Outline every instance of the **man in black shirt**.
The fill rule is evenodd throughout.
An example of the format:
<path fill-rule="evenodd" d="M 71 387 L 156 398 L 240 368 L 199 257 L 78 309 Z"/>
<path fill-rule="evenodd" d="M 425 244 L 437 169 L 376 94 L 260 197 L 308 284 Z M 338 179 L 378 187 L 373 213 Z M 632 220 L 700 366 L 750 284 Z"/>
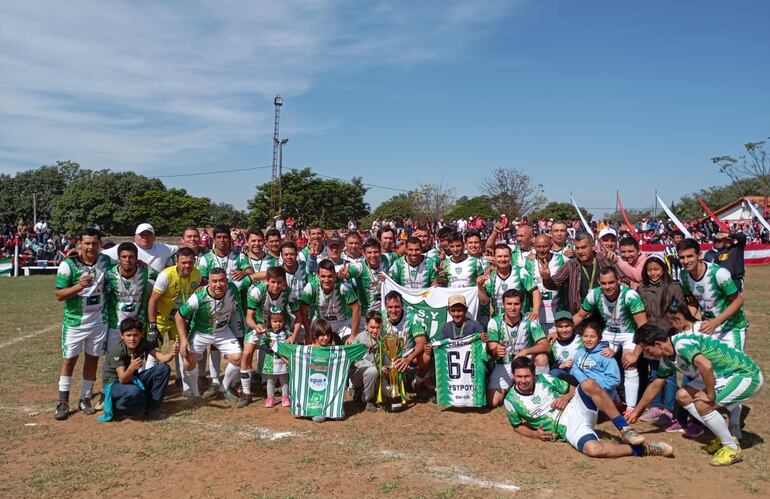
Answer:
<path fill-rule="evenodd" d="M 729 270 L 739 292 L 742 291 L 745 273 L 744 262 L 744 256 L 747 239 L 746 235 L 742 232 L 738 232 L 729 234 L 725 232 L 718 232 L 716 236 L 713 249 L 713 260 L 705 259 L 711 261 Z"/>
<path fill-rule="evenodd" d="M 143 324 L 135 318 L 126 318 L 120 323 L 121 341 L 107 354 L 103 377 L 105 393 L 104 414 L 99 420 L 108 421 L 112 419 L 114 408 L 122 411 L 129 415 L 144 412 L 146 419 L 161 420 L 167 417 L 159 410 L 169 379 L 170 369 L 167 363 L 172 361 L 179 352 L 180 348 L 178 342 L 174 344 L 170 352 L 165 354 L 161 353 L 142 336 Z M 156 358 L 160 363 L 139 373 L 148 354 Z"/>

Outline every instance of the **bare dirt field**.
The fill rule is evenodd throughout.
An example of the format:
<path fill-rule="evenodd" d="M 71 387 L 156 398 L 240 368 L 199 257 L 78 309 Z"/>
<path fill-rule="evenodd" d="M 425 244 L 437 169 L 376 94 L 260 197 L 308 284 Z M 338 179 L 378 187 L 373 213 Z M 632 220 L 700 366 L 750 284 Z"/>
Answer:
<path fill-rule="evenodd" d="M 744 429 L 744 461 L 728 468 L 712 468 L 701 444 L 641 423 L 637 426 L 648 438 L 668 441 L 676 448 L 676 458 L 631 458 L 599 461 L 583 457 L 566 444 L 536 442 L 515 435 L 501 409 L 490 411 L 442 410 L 430 404 L 411 405 L 403 414 L 361 413 L 353 403 L 346 403 L 347 420 L 319 424 L 291 417 L 287 408 L 264 408 L 262 400 L 238 411 L 222 400 L 191 409 L 182 406 L 180 393 L 171 387 L 163 409 L 172 416 L 160 423 L 129 420 L 102 424 L 76 411 L 65 423 L 53 420 L 58 375 L 61 305 L 54 300 L 52 275 L 0 280 L 0 461 L 0 495 L 18 497 L 116 496 L 215 497 L 394 496 L 406 497 L 489 497 L 516 495 L 526 497 L 767 497 L 770 493 L 770 471 L 765 441 L 770 437 L 770 394 L 766 388 L 745 406 L 750 410 Z M 770 370 L 770 267 L 748 269 L 746 298 L 750 325 L 747 350 L 767 374 Z M 71 405 L 75 407 L 80 375 L 80 364 L 73 380 Z M 600 425 L 607 438 L 615 438 L 611 423 Z"/>

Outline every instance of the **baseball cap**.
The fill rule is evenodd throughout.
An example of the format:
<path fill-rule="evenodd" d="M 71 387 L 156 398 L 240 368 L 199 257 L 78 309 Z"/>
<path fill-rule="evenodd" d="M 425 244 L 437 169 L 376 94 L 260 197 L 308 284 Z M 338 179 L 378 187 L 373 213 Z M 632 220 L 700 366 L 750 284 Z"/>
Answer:
<path fill-rule="evenodd" d="M 331 246 L 335 245 L 344 246 L 344 243 L 342 239 L 338 237 L 331 237 L 331 238 L 327 240 L 326 244 L 328 245 L 326 246 Z"/>
<path fill-rule="evenodd" d="M 568 320 L 573 321 L 573 316 L 570 312 L 565 310 L 561 310 L 554 313 L 554 323 L 555 323 L 561 320 Z"/>
<path fill-rule="evenodd" d="M 463 295 L 453 295 L 449 297 L 448 302 L 448 307 L 452 307 L 454 305 L 461 305 L 467 308 L 467 306 L 465 298 Z"/>
<path fill-rule="evenodd" d="M 610 235 L 616 238 L 617 240 L 618 235 L 615 229 L 611 228 L 608 227 L 601 230 L 599 234 L 599 239 L 601 239 L 608 235 Z"/>
<path fill-rule="evenodd" d="M 135 233 L 137 235 L 141 234 L 143 232 L 148 231 L 152 233 L 154 236 L 155 232 L 155 231 L 152 225 L 148 223 L 142 223 L 137 226 Z"/>

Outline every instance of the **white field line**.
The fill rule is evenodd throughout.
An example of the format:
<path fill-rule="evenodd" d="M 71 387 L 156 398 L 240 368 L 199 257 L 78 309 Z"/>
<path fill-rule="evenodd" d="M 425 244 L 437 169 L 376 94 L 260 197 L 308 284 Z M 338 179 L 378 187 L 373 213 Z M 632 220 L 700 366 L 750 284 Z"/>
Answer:
<path fill-rule="evenodd" d="M 502 482 L 495 482 L 466 474 L 452 468 L 438 467 L 433 467 L 429 470 L 439 476 L 453 480 L 459 483 L 489 489 L 496 489 L 514 493 L 518 492 L 521 488 L 513 484 Z"/>
<path fill-rule="evenodd" d="M 62 327 L 58 325 L 55 325 L 29 334 L 17 337 L 4 343 L 0 343 L 0 349 L 4 348 L 34 337 L 49 333 Z"/>
<path fill-rule="evenodd" d="M 282 432 L 278 432 L 262 427 L 254 427 L 249 429 L 250 431 L 245 430 L 235 431 L 230 431 L 226 426 L 217 423 L 201 421 L 194 419 L 190 419 L 185 421 L 214 431 L 229 433 L 233 433 L 239 436 L 249 438 L 258 438 L 273 441 L 297 436 L 297 433 L 288 431 Z"/>

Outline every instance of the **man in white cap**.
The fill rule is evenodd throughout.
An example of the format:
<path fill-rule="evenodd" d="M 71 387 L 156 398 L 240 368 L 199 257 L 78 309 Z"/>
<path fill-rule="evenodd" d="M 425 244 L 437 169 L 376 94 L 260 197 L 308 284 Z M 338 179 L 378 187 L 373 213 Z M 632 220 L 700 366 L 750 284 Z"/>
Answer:
<path fill-rule="evenodd" d="M 172 263 L 170 258 L 178 251 L 178 246 L 157 242 L 156 241 L 155 231 L 152 225 L 148 223 L 140 223 L 135 230 L 134 242 L 138 250 L 138 259 L 146 264 L 150 270 L 150 281 L 153 283 L 160 272 Z M 117 245 L 102 252 L 110 257 L 114 264 L 118 263 Z"/>
<path fill-rule="evenodd" d="M 608 255 L 616 255 L 617 247 L 618 235 L 616 230 L 610 227 L 606 227 L 599 232 L 598 241 L 599 239 L 599 247 L 597 248 L 597 252 L 602 253 L 605 257 L 612 258 Z"/>

